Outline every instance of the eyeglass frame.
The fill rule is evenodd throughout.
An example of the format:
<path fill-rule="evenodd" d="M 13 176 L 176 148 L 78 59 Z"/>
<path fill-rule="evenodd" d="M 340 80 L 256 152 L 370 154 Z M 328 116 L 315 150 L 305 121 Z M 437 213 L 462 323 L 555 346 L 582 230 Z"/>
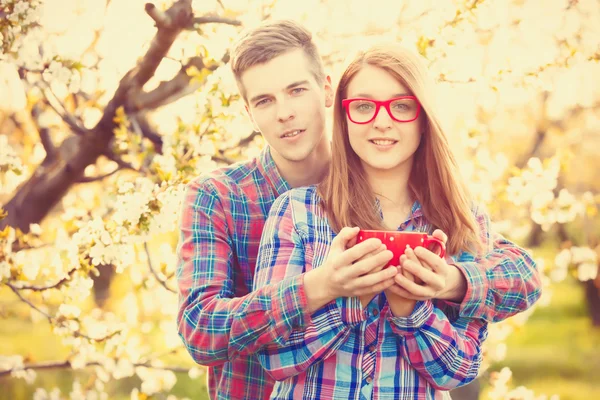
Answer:
<path fill-rule="evenodd" d="M 352 122 L 356 124 L 367 124 L 373 121 L 378 115 L 382 105 L 386 110 L 391 119 L 397 122 L 410 122 L 415 121 L 418 117 L 422 108 L 420 103 L 416 96 L 400 96 L 387 100 L 383 101 L 379 101 L 374 99 L 364 98 L 350 98 L 342 100 L 342 107 L 346 110 L 346 114 L 350 120 Z M 392 113 L 390 109 L 390 104 L 393 102 L 402 99 L 411 99 L 415 101 L 418 107 L 417 108 L 416 116 L 412 119 L 408 120 L 400 120 L 395 118 Z M 376 105 L 376 109 L 373 117 L 369 120 L 365 122 L 358 122 L 354 121 L 350 115 L 349 106 L 353 101 L 370 101 Z"/>

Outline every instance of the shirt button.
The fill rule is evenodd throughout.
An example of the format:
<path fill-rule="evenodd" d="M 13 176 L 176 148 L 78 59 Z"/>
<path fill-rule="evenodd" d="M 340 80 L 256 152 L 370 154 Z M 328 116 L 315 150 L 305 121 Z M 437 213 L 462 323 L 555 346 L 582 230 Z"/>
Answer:
<path fill-rule="evenodd" d="M 375 316 L 377 316 L 379 314 L 379 310 L 377 309 L 373 309 L 372 311 L 372 315 Z"/>
<path fill-rule="evenodd" d="M 366 378 L 366 382 L 369 384 L 372 383 L 372 379 L 373 380 L 370 376 Z"/>
<path fill-rule="evenodd" d="M 368 349 L 370 352 L 374 352 L 375 351 L 375 347 L 376 346 L 372 345 L 368 347 Z"/>

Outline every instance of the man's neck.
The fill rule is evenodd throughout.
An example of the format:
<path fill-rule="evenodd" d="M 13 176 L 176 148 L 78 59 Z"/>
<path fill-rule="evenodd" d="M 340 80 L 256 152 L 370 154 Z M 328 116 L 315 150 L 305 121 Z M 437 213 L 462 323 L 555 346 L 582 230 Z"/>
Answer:
<path fill-rule="evenodd" d="M 324 137 L 311 154 L 305 159 L 301 161 L 292 161 L 274 156 L 274 160 L 280 174 L 288 183 L 293 188 L 312 185 L 319 183 L 323 180 L 327 173 L 329 167 L 331 156 L 329 141 Z"/>

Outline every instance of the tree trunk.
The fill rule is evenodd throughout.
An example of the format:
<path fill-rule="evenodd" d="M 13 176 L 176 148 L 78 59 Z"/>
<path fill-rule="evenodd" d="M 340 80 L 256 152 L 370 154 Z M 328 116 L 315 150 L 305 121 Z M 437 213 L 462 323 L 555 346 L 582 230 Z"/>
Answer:
<path fill-rule="evenodd" d="M 589 313 L 592 323 L 593 327 L 600 327 L 600 288 L 596 287 L 596 282 L 593 280 L 589 280 L 583 283 L 585 291 L 585 295 Z"/>
<path fill-rule="evenodd" d="M 69 148 L 73 150 L 68 159 L 65 159 L 59 155 L 54 162 L 46 167 L 39 166 L 28 181 L 20 187 L 15 195 L 3 208 L 8 213 L 7 217 L 0 222 L 0 231 L 8 225 L 28 233 L 30 224 L 40 223 L 68 191 L 72 185 L 82 178 L 86 167 L 95 163 L 99 156 L 106 147 L 107 141 L 99 142 L 98 138 L 89 137 L 71 136 L 64 143 L 69 143 Z"/>
<path fill-rule="evenodd" d="M 450 391 L 451 398 L 454 400 L 478 400 L 479 398 L 481 389 L 480 378 L 478 378 L 466 385 Z"/>
<path fill-rule="evenodd" d="M 107 152 L 116 124 L 113 119 L 119 107 L 124 106 L 127 112 L 136 112 L 141 111 L 137 105 L 139 98 L 148 94 L 143 91 L 144 86 L 154 74 L 159 65 L 182 30 L 187 29 L 194 20 L 190 0 L 178 0 L 167 10 L 163 12 L 150 3 L 146 3 L 146 12 L 156 23 L 157 31 L 147 51 L 136 65 L 122 78 L 114 95 L 104 110 L 102 118 L 91 131 L 77 126 L 68 117 L 69 125 L 75 135 L 69 137 L 63 142 L 51 161 L 44 166 L 39 166 L 29 180 L 19 188 L 15 195 L 3 208 L 9 215 L 0 222 L 0 231 L 8 225 L 28 233 L 30 224 L 40 223 L 73 185 L 79 182 L 83 176 L 86 167 L 96 163 L 98 157 Z M 154 93 L 155 97 L 160 93 Z"/>
<path fill-rule="evenodd" d="M 99 265 L 97 268 L 99 272 L 99 275 L 90 274 L 90 278 L 94 281 L 93 290 L 94 300 L 97 306 L 101 308 L 104 306 L 110 295 L 110 285 L 113 277 L 115 273 L 115 269 L 113 265 Z"/>

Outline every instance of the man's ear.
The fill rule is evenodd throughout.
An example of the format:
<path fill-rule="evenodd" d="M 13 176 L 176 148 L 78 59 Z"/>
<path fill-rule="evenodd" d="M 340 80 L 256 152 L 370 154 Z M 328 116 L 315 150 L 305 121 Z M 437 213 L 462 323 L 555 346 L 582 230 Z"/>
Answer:
<path fill-rule="evenodd" d="M 260 132 L 260 130 L 254 119 L 254 118 L 249 108 L 247 102 L 245 105 L 245 109 L 248 116 L 253 126 L 254 130 Z"/>
<path fill-rule="evenodd" d="M 334 92 L 333 87 L 331 83 L 331 78 L 328 74 L 325 79 L 325 83 L 324 88 L 326 97 L 325 98 L 325 103 L 326 107 L 330 107 L 333 105 L 334 101 Z"/>

